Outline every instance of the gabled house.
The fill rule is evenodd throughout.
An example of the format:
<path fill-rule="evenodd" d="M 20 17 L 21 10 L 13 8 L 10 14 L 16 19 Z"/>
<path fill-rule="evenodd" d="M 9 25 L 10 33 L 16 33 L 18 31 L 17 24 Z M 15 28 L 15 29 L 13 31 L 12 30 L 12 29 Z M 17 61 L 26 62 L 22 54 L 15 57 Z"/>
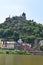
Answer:
<path fill-rule="evenodd" d="M 17 42 L 13 41 L 7 41 L 6 44 L 6 48 L 10 49 L 14 49 L 14 44 Z"/>

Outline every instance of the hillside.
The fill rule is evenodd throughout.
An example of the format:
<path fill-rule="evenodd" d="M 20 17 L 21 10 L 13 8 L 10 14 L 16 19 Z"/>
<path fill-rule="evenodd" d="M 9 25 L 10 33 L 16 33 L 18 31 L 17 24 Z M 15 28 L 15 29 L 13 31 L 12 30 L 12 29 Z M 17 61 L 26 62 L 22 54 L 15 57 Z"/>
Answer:
<path fill-rule="evenodd" d="M 16 41 L 20 38 L 22 38 L 23 41 L 27 43 L 33 43 L 33 40 L 36 38 L 43 38 L 43 25 L 41 24 L 36 23 L 34 20 L 26 20 L 26 14 L 25 16 L 24 12 L 22 16 L 15 16 L 14 18 L 14 15 L 11 19 L 10 17 L 6 18 L 7 19 L 3 22 L 5 23 L 0 24 L 0 38 L 8 39 L 8 40 L 12 39 Z"/>

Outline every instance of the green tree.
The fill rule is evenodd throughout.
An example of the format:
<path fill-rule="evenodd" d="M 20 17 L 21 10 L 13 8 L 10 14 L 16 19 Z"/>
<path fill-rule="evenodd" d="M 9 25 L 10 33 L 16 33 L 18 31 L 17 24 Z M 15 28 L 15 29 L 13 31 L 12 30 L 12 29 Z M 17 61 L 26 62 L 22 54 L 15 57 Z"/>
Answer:
<path fill-rule="evenodd" d="M 14 31 L 13 36 L 13 37 L 16 42 L 19 38 L 19 33 L 16 31 Z"/>

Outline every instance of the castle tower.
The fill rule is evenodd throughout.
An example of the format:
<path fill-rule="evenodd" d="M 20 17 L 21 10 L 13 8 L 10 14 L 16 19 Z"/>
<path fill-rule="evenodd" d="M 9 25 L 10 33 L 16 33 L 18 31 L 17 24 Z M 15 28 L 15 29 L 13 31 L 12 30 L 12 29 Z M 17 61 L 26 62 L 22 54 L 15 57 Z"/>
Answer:
<path fill-rule="evenodd" d="M 26 15 L 23 11 L 22 16 L 24 19 L 25 21 L 26 19 Z"/>

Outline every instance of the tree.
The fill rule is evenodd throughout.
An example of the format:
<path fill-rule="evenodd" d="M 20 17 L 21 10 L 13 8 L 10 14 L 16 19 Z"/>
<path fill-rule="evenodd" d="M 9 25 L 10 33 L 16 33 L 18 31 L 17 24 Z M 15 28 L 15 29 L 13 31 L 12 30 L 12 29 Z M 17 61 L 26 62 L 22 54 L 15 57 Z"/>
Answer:
<path fill-rule="evenodd" d="M 43 44 L 41 47 L 40 45 L 40 50 L 43 51 Z"/>
<path fill-rule="evenodd" d="M 3 36 L 6 38 L 11 37 L 13 35 L 13 31 L 12 28 L 8 28 L 4 30 Z"/>
<path fill-rule="evenodd" d="M 0 28 L 0 38 L 4 37 L 3 36 L 4 29 Z"/>
<path fill-rule="evenodd" d="M 19 33 L 16 31 L 14 31 L 13 36 L 14 40 L 17 41 L 18 41 L 19 37 Z"/>

